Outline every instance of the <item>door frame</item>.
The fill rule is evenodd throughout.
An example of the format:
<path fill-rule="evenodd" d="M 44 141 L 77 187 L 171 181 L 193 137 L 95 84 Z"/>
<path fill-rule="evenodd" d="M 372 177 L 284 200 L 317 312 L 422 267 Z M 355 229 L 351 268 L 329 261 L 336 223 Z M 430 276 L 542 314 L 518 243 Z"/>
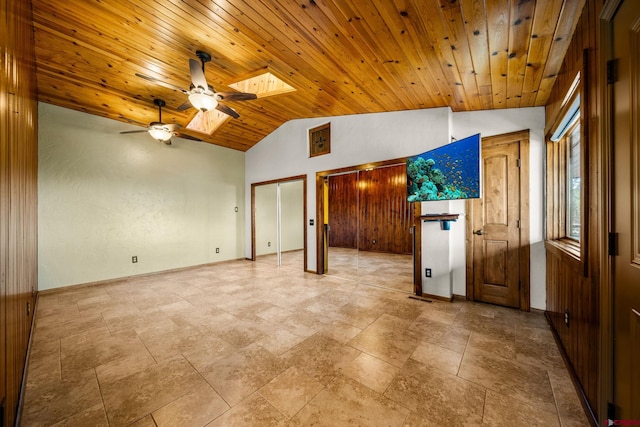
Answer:
<path fill-rule="evenodd" d="M 316 217 L 317 221 L 316 234 L 316 270 L 317 274 L 324 274 L 325 270 L 325 249 L 329 249 L 325 244 L 324 234 L 325 210 L 325 196 L 324 192 L 325 178 L 331 175 L 362 171 L 382 167 L 406 163 L 406 157 L 383 161 L 375 162 L 325 171 L 320 171 L 316 173 Z M 422 296 L 421 267 L 421 245 L 414 243 L 413 250 L 413 276 L 414 294 Z M 421 228 L 422 222 L 420 218 L 421 212 L 421 203 L 414 203 L 414 211 L 413 238 L 415 243 L 417 236 L 421 236 Z"/>
<path fill-rule="evenodd" d="M 613 128 L 613 86 L 607 80 L 607 61 L 613 58 L 613 40 L 612 21 L 616 12 L 623 0 L 608 0 L 603 7 L 600 16 L 600 45 L 601 53 L 599 67 L 599 91 L 602 99 L 600 119 L 600 162 L 601 173 L 599 185 L 601 189 L 598 210 L 600 237 L 599 264 L 600 268 L 599 287 L 600 310 L 599 327 L 600 348 L 599 363 L 599 380 L 598 413 L 601 419 L 605 419 L 608 415 L 608 402 L 614 402 L 613 354 L 614 324 L 614 283 L 612 263 L 612 258 L 609 254 L 609 234 L 613 229 L 612 223 L 613 217 L 611 212 L 613 199 Z"/>
<path fill-rule="evenodd" d="M 524 311 L 530 311 L 530 224 L 529 199 L 530 163 L 529 159 L 530 145 L 530 129 L 486 137 L 482 137 L 482 147 L 496 146 L 519 142 L 520 154 L 520 166 L 519 170 L 520 186 L 520 202 L 519 206 L 520 230 L 519 275 L 520 285 L 520 297 L 519 308 Z M 475 301 L 473 284 L 474 280 L 473 255 L 473 232 L 472 228 L 473 206 L 472 201 L 466 201 L 466 237 L 465 241 L 466 269 L 466 300 Z"/>
<path fill-rule="evenodd" d="M 303 258 L 304 256 L 303 270 L 308 273 L 307 256 L 307 229 L 306 225 L 307 221 L 307 175 L 300 175 L 289 177 L 254 183 L 251 184 L 251 260 L 256 261 L 256 217 L 255 194 L 255 190 L 257 186 L 261 186 L 296 181 L 303 181 L 303 221 L 302 225 L 303 229 L 303 238 L 304 242 L 303 249 Z"/>

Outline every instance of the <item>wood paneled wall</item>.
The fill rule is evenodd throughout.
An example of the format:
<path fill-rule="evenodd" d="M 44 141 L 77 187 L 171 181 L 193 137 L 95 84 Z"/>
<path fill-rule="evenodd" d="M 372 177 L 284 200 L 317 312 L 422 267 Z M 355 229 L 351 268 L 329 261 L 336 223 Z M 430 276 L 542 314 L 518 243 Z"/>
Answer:
<path fill-rule="evenodd" d="M 358 186 L 360 203 L 359 211 L 360 217 L 359 250 L 374 251 L 402 254 L 412 254 L 412 236 L 409 231 L 414 222 L 413 213 L 413 204 L 407 201 L 406 176 L 406 165 L 398 165 L 360 171 Z"/>
<path fill-rule="evenodd" d="M 15 421 L 31 326 L 37 288 L 37 116 L 36 83 L 31 5 L 29 1 L 19 0 L 2 0 L 0 8 L 0 42 L 1 46 L 0 99 L 0 311 L 0 350 L 2 354 L 0 366 L 0 402 L 4 399 L 5 407 L 3 425 L 13 425 Z"/>
<path fill-rule="evenodd" d="M 582 237 L 587 243 L 583 261 L 579 262 L 553 245 L 547 245 L 546 272 L 547 315 L 560 340 L 594 422 L 603 417 L 597 414 L 598 403 L 599 311 L 599 251 L 601 230 L 605 227 L 598 215 L 601 188 L 600 184 L 601 143 L 599 135 L 599 120 L 602 110 L 602 103 L 599 90 L 599 80 L 604 77 L 599 75 L 599 16 L 604 0 L 587 0 L 579 22 L 553 89 L 546 111 L 547 132 L 551 129 L 560 114 L 562 102 L 573 81 L 576 71 L 581 71 L 582 89 L 586 110 L 581 112 L 584 132 L 587 194 L 586 213 L 587 228 Z M 568 326 L 564 321 L 565 312 L 569 313 L 570 320 Z M 553 227 L 552 218 L 547 218 L 547 227 Z"/>
<path fill-rule="evenodd" d="M 412 236 L 409 231 L 414 222 L 412 204 L 406 201 L 406 165 L 394 165 L 329 177 L 329 246 L 356 248 L 360 250 L 405 254 L 412 254 Z"/>
<path fill-rule="evenodd" d="M 357 186 L 358 172 L 354 172 L 340 175 L 330 176 L 328 182 L 328 191 L 329 195 L 328 206 L 328 213 L 330 229 L 328 235 L 328 243 L 330 247 L 352 248 L 357 250 L 358 226 L 358 191 Z"/>

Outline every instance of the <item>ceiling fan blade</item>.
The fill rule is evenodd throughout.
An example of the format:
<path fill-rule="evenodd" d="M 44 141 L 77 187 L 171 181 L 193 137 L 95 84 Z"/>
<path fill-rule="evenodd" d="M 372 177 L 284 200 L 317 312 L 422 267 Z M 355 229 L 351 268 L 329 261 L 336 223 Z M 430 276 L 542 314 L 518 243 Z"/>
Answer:
<path fill-rule="evenodd" d="M 201 142 L 203 141 L 201 139 L 187 134 L 178 133 L 174 135 L 176 136 L 185 139 Z"/>
<path fill-rule="evenodd" d="M 142 133 L 146 133 L 149 131 L 146 129 L 142 130 L 126 131 L 120 132 L 120 134 L 127 134 Z"/>
<path fill-rule="evenodd" d="M 138 77 L 157 84 L 164 87 L 185 93 L 187 92 L 183 89 L 179 87 L 155 78 L 137 73 L 135 75 Z"/>
<path fill-rule="evenodd" d="M 218 104 L 215 108 L 219 111 L 220 111 L 234 118 L 239 118 L 239 114 L 233 109 L 232 108 L 222 104 Z"/>
<path fill-rule="evenodd" d="M 190 71 L 192 82 L 194 86 L 202 88 L 206 90 L 208 87 L 204 73 L 199 62 L 193 59 L 189 59 Z"/>
<path fill-rule="evenodd" d="M 177 107 L 177 111 L 182 111 L 186 110 L 190 108 L 192 108 L 192 104 L 188 101 L 184 102 L 184 103 Z"/>
<path fill-rule="evenodd" d="M 175 131 L 182 127 L 182 125 L 178 124 L 164 124 L 163 126 L 167 128 L 167 129 L 171 131 Z"/>
<path fill-rule="evenodd" d="M 216 92 L 216 96 L 221 100 L 228 101 L 237 101 L 252 100 L 257 99 L 257 95 L 252 93 L 230 92 Z"/>

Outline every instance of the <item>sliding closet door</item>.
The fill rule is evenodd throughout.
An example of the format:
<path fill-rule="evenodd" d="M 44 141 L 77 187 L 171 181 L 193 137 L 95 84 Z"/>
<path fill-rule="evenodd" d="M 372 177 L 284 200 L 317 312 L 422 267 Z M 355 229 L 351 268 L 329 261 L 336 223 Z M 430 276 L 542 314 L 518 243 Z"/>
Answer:
<path fill-rule="evenodd" d="M 302 180 L 298 180 L 279 183 L 280 195 L 279 199 L 280 205 L 280 226 L 279 247 L 281 255 L 281 264 L 290 265 L 301 265 L 302 261 L 300 258 L 304 249 L 304 205 L 303 196 L 304 192 Z"/>
<path fill-rule="evenodd" d="M 253 225 L 254 229 L 253 233 L 254 255 L 267 262 L 272 262 L 277 265 L 285 265 L 306 268 L 305 251 L 306 238 L 305 233 L 305 205 L 304 201 L 305 189 L 305 181 L 300 179 L 262 184 L 253 186 L 253 196 L 254 210 Z"/>
<path fill-rule="evenodd" d="M 268 255 L 277 254 L 278 228 L 278 209 L 277 198 L 278 184 L 272 184 L 255 186 L 255 255 L 258 257 Z"/>

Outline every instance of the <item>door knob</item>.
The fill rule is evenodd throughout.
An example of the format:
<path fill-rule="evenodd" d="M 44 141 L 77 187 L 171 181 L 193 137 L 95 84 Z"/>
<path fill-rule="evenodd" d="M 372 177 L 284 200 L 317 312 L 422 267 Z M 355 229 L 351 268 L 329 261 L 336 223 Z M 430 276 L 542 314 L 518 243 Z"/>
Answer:
<path fill-rule="evenodd" d="M 484 230 L 481 229 L 473 231 L 473 234 L 479 235 L 483 235 L 483 231 Z"/>

